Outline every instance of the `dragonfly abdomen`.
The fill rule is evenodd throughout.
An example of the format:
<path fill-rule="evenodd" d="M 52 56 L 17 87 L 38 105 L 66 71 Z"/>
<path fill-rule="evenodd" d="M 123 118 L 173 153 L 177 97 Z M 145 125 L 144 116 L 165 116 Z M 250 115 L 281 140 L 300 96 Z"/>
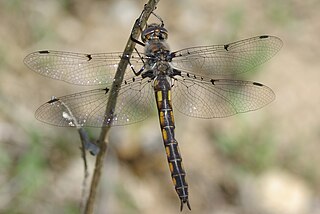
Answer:
<path fill-rule="evenodd" d="M 171 94 L 170 85 L 166 78 L 160 78 L 155 80 L 154 87 L 159 117 L 161 130 L 166 153 L 170 171 L 173 183 L 176 191 L 180 199 L 181 203 L 181 211 L 184 203 L 187 203 L 188 208 L 191 209 L 188 199 L 188 185 L 185 178 L 186 173 L 183 167 L 182 160 L 179 150 L 178 143 L 174 135 L 174 129 L 175 129 L 173 112 L 171 98 Z"/>

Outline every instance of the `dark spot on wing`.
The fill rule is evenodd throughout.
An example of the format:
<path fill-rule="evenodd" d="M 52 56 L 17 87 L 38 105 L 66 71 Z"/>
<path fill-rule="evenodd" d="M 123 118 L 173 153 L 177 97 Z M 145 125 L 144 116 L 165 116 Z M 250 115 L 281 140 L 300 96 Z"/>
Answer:
<path fill-rule="evenodd" d="M 50 104 L 58 101 L 60 100 L 58 98 L 54 98 L 47 102 L 48 103 Z"/>
<path fill-rule="evenodd" d="M 253 85 L 259 86 L 263 86 L 263 84 L 257 82 L 253 82 Z"/>
<path fill-rule="evenodd" d="M 269 38 L 269 36 L 267 35 L 263 35 L 258 38 L 262 39 Z"/>
<path fill-rule="evenodd" d="M 40 54 L 48 54 L 50 52 L 46 50 L 42 50 L 44 51 L 39 51 Z"/>
<path fill-rule="evenodd" d="M 224 44 L 224 48 L 227 52 L 228 51 L 229 45 L 230 44 L 226 44 L 225 46 Z"/>
<path fill-rule="evenodd" d="M 215 84 L 215 82 L 219 81 L 217 80 L 211 79 L 210 81 L 214 86 Z"/>
<path fill-rule="evenodd" d="M 181 71 L 177 70 L 178 69 L 173 69 L 173 75 L 171 76 L 177 76 L 175 75 L 181 76 Z"/>
<path fill-rule="evenodd" d="M 86 56 L 88 59 L 89 62 L 92 58 L 91 54 L 87 54 Z"/>
<path fill-rule="evenodd" d="M 109 91 L 110 90 L 106 87 L 107 88 L 103 89 L 105 92 L 106 95 Z"/>

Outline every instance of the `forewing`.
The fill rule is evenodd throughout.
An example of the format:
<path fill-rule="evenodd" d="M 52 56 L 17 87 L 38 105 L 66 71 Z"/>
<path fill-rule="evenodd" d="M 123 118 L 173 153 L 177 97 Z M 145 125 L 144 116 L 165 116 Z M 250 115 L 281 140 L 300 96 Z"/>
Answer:
<path fill-rule="evenodd" d="M 179 78 L 174 81 L 173 92 L 173 100 L 174 108 L 184 114 L 192 117 L 205 118 L 210 118 L 225 117 L 244 112 L 256 110 L 266 105 L 275 99 L 275 95 L 271 89 L 259 83 L 239 80 L 220 79 L 212 80 L 184 78 Z"/>
<path fill-rule="evenodd" d="M 119 62 L 122 56 L 122 53 L 109 53 L 87 54 L 67 52 L 48 50 L 50 51 L 40 51 L 29 54 L 25 57 L 24 62 L 30 69 L 42 75 L 55 79 L 64 81 L 69 83 L 81 85 L 94 85 L 105 84 L 110 85 L 113 81 Z M 133 54 L 130 59 L 130 62 L 134 68 L 138 70 L 144 65 L 137 54 Z M 124 78 L 128 78 L 133 75 L 133 71 L 127 71 Z"/>
<path fill-rule="evenodd" d="M 193 74 L 212 78 L 217 75 L 221 76 L 239 74 L 247 71 L 267 61 L 279 51 L 282 46 L 282 42 L 279 38 L 272 36 L 259 36 L 223 45 L 201 46 L 184 49 L 172 53 L 173 58 L 171 64 L 174 67 L 181 70 L 188 71 Z"/>
<path fill-rule="evenodd" d="M 134 82 L 126 81 L 126 84 L 123 84 L 120 90 L 113 115 L 113 121 L 107 119 L 111 116 L 105 114 L 107 103 L 110 96 L 110 90 L 106 88 L 91 90 L 52 99 L 38 108 L 35 114 L 37 119 L 48 124 L 59 126 L 74 126 L 97 127 L 102 127 L 108 125 L 114 126 L 130 124 L 141 121 L 147 118 L 153 110 L 153 91 L 148 81 L 137 78 Z"/>

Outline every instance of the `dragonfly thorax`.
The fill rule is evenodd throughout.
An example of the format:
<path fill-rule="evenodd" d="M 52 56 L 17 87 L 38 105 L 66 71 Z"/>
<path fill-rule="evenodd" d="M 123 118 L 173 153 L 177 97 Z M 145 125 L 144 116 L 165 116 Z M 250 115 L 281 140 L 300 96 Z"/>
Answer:
<path fill-rule="evenodd" d="M 170 50 L 168 45 L 165 41 L 155 40 L 150 40 L 146 42 L 145 49 L 144 51 L 147 57 L 148 56 L 149 58 L 153 58 L 158 61 L 161 60 L 168 61 L 168 57 L 170 56 Z"/>
<path fill-rule="evenodd" d="M 157 62 L 154 67 L 155 67 L 155 71 L 159 74 L 157 75 L 161 74 L 166 75 L 171 75 L 172 73 L 172 68 L 169 63 L 164 61 L 159 61 L 161 62 Z"/>
<path fill-rule="evenodd" d="M 172 69 L 169 63 L 170 59 L 170 52 L 168 44 L 164 41 L 156 40 L 150 40 L 148 41 L 147 41 L 145 46 L 146 62 L 145 67 L 146 65 L 146 70 L 152 70 L 154 71 L 154 75 L 156 76 L 160 74 L 169 75 L 172 73 Z"/>

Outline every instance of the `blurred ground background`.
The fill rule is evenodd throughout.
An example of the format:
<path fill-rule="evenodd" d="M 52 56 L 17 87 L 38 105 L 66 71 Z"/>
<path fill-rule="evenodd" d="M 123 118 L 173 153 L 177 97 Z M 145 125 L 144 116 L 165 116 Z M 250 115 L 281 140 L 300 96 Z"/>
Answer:
<path fill-rule="evenodd" d="M 221 44 L 263 34 L 277 35 L 285 43 L 280 53 L 255 72 L 246 75 L 246 79 L 262 82 L 273 89 L 277 97 L 275 101 L 266 107 L 257 111 L 221 119 L 204 120 L 188 118 L 176 112 L 176 128 L 190 189 L 190 202 L 194 213 L 233 214 L 320 214 L 320 154 L 320 83 L 320 41 L 320 1 L 316 0 L 266 0 L 262 1 L 246 0 L 215 1 L 203 0 L 160 1 L 157 12 L 163 19 L 169 32 L 169 42 L 172 50 L 198 45 Z M 59 96 L 91 88 L 70 85 L 43 77 L 27 69 L 23 64 L 23 58 L 29 53 L 37 50 L 48 49 L 88 53 L 122 51 L 134 21 L 142 9 L 145 1 L 121 0 L 91 1 L 59 0 L 55 1 L 41 0 L 0 0 L 0 213 L 67 213 L 79 213 L 83 178 L 83 168 L 79 150 L 80 141 L 76 131 L 71 128 L 59 128 L 40 123 L 34 117 L 34 111 L 53 95 Z M 110 144 L 96 209 L 96 213 L 110 213 L 114 214 L 129 213 L 179 213 L 179 201 L 173 188 L 162 143 L 157 115 L 139 124 L 111 129 Z M 98 136 L 99 129 L 90 129 L 91 136 Z M 90 170 L 95 158 L 89 156 Z M 185 209 L 182 213 L 192 213 Z"/>

